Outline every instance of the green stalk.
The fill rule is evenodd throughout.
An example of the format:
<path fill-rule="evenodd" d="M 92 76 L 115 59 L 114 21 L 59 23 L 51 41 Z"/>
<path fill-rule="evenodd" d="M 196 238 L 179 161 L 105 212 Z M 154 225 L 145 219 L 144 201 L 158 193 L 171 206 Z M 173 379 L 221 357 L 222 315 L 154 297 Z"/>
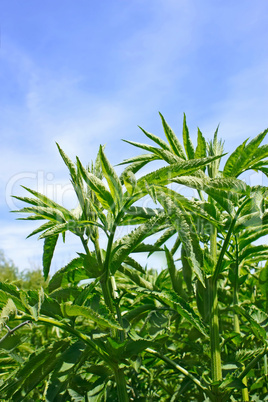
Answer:
<path fill-rule="evenodd" d="M 100 283 L 105 303 L 109 309 L 113 314 L 114 310 L 109 284 L 109 280 L 108 282 L 109 277 L 108 272 L 107 273 L 105 269 L 103 274 L 100 280 Z M 86 254 L 90 256 L 91 254 L 90 250 L 89 250 L 87 242 L 84 238 L 85 237 L 81 236 L 81 241 L 85 250 Z M 98 243 L 98 239 L 95 244 L 94 243 L 97 257 L 99 262 L 101 261 L 101 256 L 99 247 Z M 114 240 L 112 239 L 111 243 Z M 110 237 L 109 240 L 110 242 Z"/>
<path fill-rule="evenodd" d="M 235 272 L 234 271 L 235 277 L 234 285 L 233 302 L 234 306 L 238 305 L 239 285 L 239 265 L 238 246 L 237 237 L 235 236 L 236 257 L 236 259 L 234 268 Z M 242 398 L 243 402 L 249 402 L 249 393 L 247 383 L 247 377 L 245 376 L 242 380 L 242 381 L 245 386 L 246 387 L 242 389 Z M 235 313 L 234 316 L 234 331 L 239 334 L 240 334 L 240 325 L 239 318 L 237 313 Z M 243 370 L 245 367 L 243 363 L 242 368 Z"/>
<path fill-rule="evenodd" d="M 220 346 L 219 323 L 218 310 L 217 283 L 217 280 L 215 281 L 213 276 L 208 279 L 208 287 L 210 303 L 210 338 L 211 358 L 211 362 L 212 382 L 222 381 L 221 355 Z M 210 245 L 210 250 L 211 256 L 215 266 L 217 259 L 217 230 L 215 226 L 211 226 Z"/>
<path fill-rule="evenodd" d="M 181 373 L 190 380 L 201 390 L 212 400 L 210 401 L 216 402 L 216 400 L 213 394 L 207 387 L 203 386 L 199 380 L 195 377 L 187 370 L 167 357 L 150 348 L 146 348 L 145 350 L 149 353 L 155 356 L 156 356 Z"/>
<path fill-rule="evenodd" d="M 214 283 L 212 278 L 209 278 L 208 283 L 208 287 L 210 302 L 210 338 L 211 358 L 211 362 L 212 382 L 222 381 L 221 355 L 220 344 L 219 325 L 218 308 L 217 285 L 217 283 Z"/>
<path fill-rule="evenodd" d="M 126 381 L 123 369 L 121 369 L 118 367 L 114 369 L 115 379 L 116 380 L 118 397 L 119 402 L 128 402 L 129 400 L 128 393 L 127 395 L 127 390 Z"/>

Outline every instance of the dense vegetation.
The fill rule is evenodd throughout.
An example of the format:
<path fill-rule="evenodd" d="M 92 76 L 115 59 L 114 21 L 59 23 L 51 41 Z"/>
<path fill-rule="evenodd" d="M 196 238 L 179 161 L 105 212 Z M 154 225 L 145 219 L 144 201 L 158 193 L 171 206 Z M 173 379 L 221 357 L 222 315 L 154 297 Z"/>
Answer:
<path fill-rule="evenodd" d="M 46 287 L 26 290 L 6 281 L 0 282 L 1 326 L 1 394 L 5 400 L 20 401 L 193 401 L 267 401 L 267 383 L 268 267 L 267 263 L 268 249 L 262 237 L 268 235 L 268 209 L 267 188 L 263 186 L 250 186 L 239 178 L 247 170 L 259 171 L 267 175 L 268 145 L 262 145 L 267 130 L 250 141 L 246 140 L 223 162 L 224 148 L 216 130 L 213 140 L 207 142 L 199 129 L 196 146 L 192 144 L 185 117 L 183 123 L 183 146 L 161 114 L 166 141 L 142 129 L 153 145 L 129 142 L 147 152 L 124 161 L 127 166 L 119 178 L 100 147 L 95 163 L 85 168 L 78 158 L 74 164 L 58 145 L 59 151 L 69 171 L 72 184 L 78 200 L 78 208 L 69 210 L 33 190 L 25 188 L 34 198 L 15 197 L 27 204 L 18 212 L 27 214 L 25 219 L 46 221 L 30 235 L 38 234 L 44 240 L 43 277 L 48 278 L 52 257 L 59 237 L 69 231 L 80 239 L 84 251 L 52 276 Z M 166 270 L 145 268 L 134 259 L 137 253 L 163 253 L 166 259 Z M 156 160 L 164 162 L 162 167 L 142 176 L 142 168 Z M 186 187 L 193 189 L 195 196 L 191 199 L 175 189 Z M 151 197 L 154 208 L 143 207 L 145 198 Z M 132 231 L 122 235 L 122 228 L 132 226 Z M 106 236 L 108 242 L 100 242 L 100 232 Z"/>

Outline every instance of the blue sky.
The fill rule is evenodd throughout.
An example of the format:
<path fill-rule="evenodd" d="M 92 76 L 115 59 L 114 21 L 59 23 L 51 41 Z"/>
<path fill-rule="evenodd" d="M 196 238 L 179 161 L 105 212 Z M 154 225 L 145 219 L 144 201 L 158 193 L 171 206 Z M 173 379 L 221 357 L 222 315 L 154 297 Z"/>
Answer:
<path fill-rule="evenodd" d="M 106 144 L 106 152 L 113 165 L 125 158 L 137 154 L 138 150 L 125 143 L 121 139 L 145 141 L 137 124 L 158 135 L 163 135 L 157 111 L 161 112 L 177 134 L 181 134 L 183 112 L 186 113 L 190 131 L 194 136 L 198 125 L 206 138 L 210 138 L 220 122 L 220 136 L 225 140 L 226 151 L 230 151 L 247 137 L 253 137 L 268 126 L 268 4 L 266 0 L 211 1 L 207 0 L 59 0 L 55 1 L 17 0 L 1 0 L 0 7 L 1 40 L 0 57 L 0 114 L 1 164 L 0 178 L 1 188 L 0 215 L 1 222 L 0 247 L 21 269 L 41 265 L 42 243 L 34 238 L 26 240 L 26 236 L 35 227 L 31 223 L 16 221 L 16 216 L 8 211 L 20 206 L 11 199 L 10 194 L 26 194 L 19 186 L 24 185 L 41 190 L 70 207 L 73 201 L 68 181 L 68 175 L 55 146 L 56 140 L 73 160 L 77 154 L 85 164 L 95 157 L 99 144 Z M 71 238 L 66 247 L 60 246 L 55 256 L 54 269 L 59 268 L 75 255 L 76 245 Z M 260 176 L 254 175 L 249 180 L 261 181 Z"/>

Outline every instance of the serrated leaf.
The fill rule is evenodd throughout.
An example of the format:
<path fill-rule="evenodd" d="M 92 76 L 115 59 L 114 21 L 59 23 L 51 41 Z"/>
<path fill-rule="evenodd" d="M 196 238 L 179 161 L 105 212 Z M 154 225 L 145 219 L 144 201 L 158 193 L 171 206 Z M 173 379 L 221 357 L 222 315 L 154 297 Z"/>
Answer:
<path fill-rule="evenodd" d="M 103 207 L 105 209 L 109 211 L 115 212 L 115 203 L 112 196 L 104 184 L 98 177 L 91 173 L 86 170 L 78 159 L 78 165 L 83 177 L 85 181 L 94 192 L 97 198 Z"/>
<path fill-rule="evenodd" d="M 49 207 L 50 208 L 55 209 L 61 212 L 65 219 L 71 219 L 72 217 L 71 213 L 65 208 L 54 201 L 50 199 L 44 195 L 36 191 L 24 186 L 22 186 L 23 188 L 35 196 L 38 199 L 35 201 L 38 201 L 43 204 L 43 206 Z M 25 202 L 29 202 L 25 196 L 21 200 Z"/>
<path fill-rule="evenodd" d="M 59 210 L 48 207 L 35 206 L 33 207 L 29 207 L 21 208 L 23 209 L 17 211 L 13 211 L 13 212 L 24 213 L 31 213 L 35 214 L 41 219 L 46 219 L 55 222 L 63 223 L 65 220 L 63 214 Z"/>
<path fill-rule="evenodd" d="M 98 313 L 89 307 L 84 306 L 80 306 L 68 303 L 65 303 L 61 306 L 63 314 L 67 317 L 71 317 L 82 316 L 91 320 L 103 327 L 113 328 L 118 329 L 122 329 L 120 325 L 110 316 L 103 316 L 99 313 Z"/>
<path fill-rule="evenodd" d="M 141 289 L 137 289 L 138 292 L 151 294 L 156 297 L 160 301 L 168 305 L 173 308 L 175 306 L 178 313 L 188 321 L 196 328 L 206 337 L 208 338 L 207 330 L 200 318 L 194 311 L 190 305 L 182 298 L 173 291 L 162 291 L 160 292 Z"/>
<path fill-rule="evenodd" d="M 58 235 L 54 235 L 45 239 L 44 243 L 43 254 L 43 272 L 45 280 L 47 279 L 49 274 L 51 263 L 58 238 Z"/>
<path fill-rule="evenodd" d="M 148 132 L 139 126 L 138 126 L 143 132 L 146 136 L 157 144 L 163 149 L 169 151 L 171 151 L 171 149 L 169 145 L 159 137 L 153 134 Z"/>
<path fill-rule="evenodd" d="M 189 293 L 190 292 L 192 291 L 192 268 L 190 263 L 187 257 L 187 252 L 186 254 L 185 246 L 182 246 L 181 251 L 181 255 L 182 269 L 183 277 L 187 287 Z"/>
<path fill-rule="evenodd" d="M 259 274 L 259 285 L 262 293 L 266 299 L 266 309 L 268 312 L 268 305 L 267 307 L 268 299 L 268 263 L 266 263 L 266 264 L 261 270 Z"/>
<path fill-rule="evenodd" d="M 203 284 L 205 287 L 204 280 L 204 276 L 201 268 L 203 264 L 203 258 L 202 251 L 200 247 L 198 237 L 192 222 L 191 217 L 184 209 L 182 205 L 178 206 L 170 196 L 159 187 L 157 190 L 157 198 L 158 200 L 165 210 L 169 218 L 177 232 L 180 239 L 184 246 L 187 253 L 188 258 L 192 268 L 198 278 Z"/>
<path fill-rule="evenodd" d="M 177 271 L 175 265 L 175 263 L 173 257 L 171 253 L 167 248 L 165 245 L 165 253 L 167 261 L 168 270 L 170 275 L 171 280 L 173 289 L 177 294 L 180 294 L 181 288 L 180 283 L 178 279 Z"/>
<path fill-rule="evenodd" d="M 134 225 L 145 222 L 149 219 L 156 216 L 159 216 L 160 213 L 163 213 L 163 209 L 159 208 L 154 208 L 156 209 L 136 206 L 132 206 L 127 209 L 127 210 L 123 218 L 120 222 L 120 225 Z"/>
<path fill-rule="evenodd" d="M 158 159 L 159 158 L 155 155 L 150 153 L 146 154 L 139 155 L 131 158 L 126 159 L 122 162 L 117 165 L 118 166 L 126 164 L 129 164 L 140 163 L 140 162 L 145 164 L 150 162 L 151 161 Z M 126 169 L 128 169 L 127 167 Z"/>
<path fill-rule="evenodd" d="M 157 156 L 157 159 L 162 159 L 171 164 L 176 163 L 176 162 L 181 160 L 182 158 L 179 157 L 175 154 L 170 151 L 172 150 L 167 150 L 159 148 L 154 147 L 149 145 L 135 142 L 126 140 L 123 140 L 126 142 L 134 146 L 148 151 L 153 153 L 153 154 Z"/>
<path fill-rule="evenodd" d="M 84 266 L 84 256 L 82 256 L 74 259 L 70 261 L 67 265 L 56 272 L 50 280 L 48 287 L 50 292 L 51 292 L 58 288 L 68 286 L 69 282 L 70 283 L 78 284 L 81 280 L 89 278 Z"/>
<path fill-rule="evenodd" d="M 46 223 L 42 225 L 38 228 L 36 229 L 27 236 L 27 238 L 31 237 L 32 236 L 48 229 L 54 226 L 54 223 L 50 222 L 46 222 Z"/>
<path fill-rule="evenodd" d="M 104 153 L 103 148 L 101 145 L 99 151 L 103 174 L 106 179 L 112 196 L 114 200 L 116 200 L 117 207 L 118 211 L 121 209 L 122 205 L 123 194 L 121 184 L 119 179 L 115 171 Z"/>
<path fill-rule="evenodd" d="M 177 137 L 174 133 L 170 126 L 169 126 L 160 112 L 159 113 L 159 114 L 161 118 L 164 131 L 167 139 L 174 154 L 178 156 L 183 159 L 186 159 L 182 146 L 179 141 Z"/>
<path fill-rule="evenodd" d="M 10 297 L 7 301 L 7 302 L 3 308 L 2 309 L 0 316 L 0 329 L 1 331 L 3 327 L 10 317 L 16 315 L 17 311 L 17 310 L 16 306 L 11 298 Z"/>
<path fill-rule="evenodd" d="M 110 268 L 113 275 L 119 267 L 129 255 L 129 254 L 135 250 L 135 248 L 149 236 L 167 227 L 165 214 L 162 213 L 155 217 L 150 218 L 147 222 L 141 225 L 136 229 L 135 229 L 129 234 L 123 237 L 114 243 L 112 254 L 111 263 Z"/>
<path fill-rule="evenodd" d="M 125 275 L 138 286 L 142 287 L 153 290 L 153 285 L 148 281 L 143 278 L 142 278 L 141 274 L 134 270 L 127 267 L 124 264 L 119 267 L 119 271 Z"/>
<path fill-rule="evenodd" d="M 77 175 L 76 170 L 76 168 L 72 161 L 69 158 L 64 152 L 61 148 L 57 142 L 56 144 L 57 146 L 60 154 L 65 164 L 68 168 L 71 178 L 73 182 L 76 182 Z"/>
<path fill-rule="evenodd" d="M 198 132 L 197 145 L 194 156 L 196 159 L 203 158 L 207 156 L 206 153 L 206 141 L 202 133 L 198 127 Z"/>
<path fill-rule="evenodd" d="M 195 158 L 195 154 L 194 147 L 190 138 L 189 131 L 186 121 L 186 116 L 184 113 L 183 124 L 183 138 L 184 146 L 188 159 L 193 159 Z"/>
<path fill-rule="evenodd" d="M 20 402 L 36 387 L 41 383 L 54 368 L 57 363 L 57 359 L 61 354 L 61 353 L 66 347 L 66 341 L 59 341 L 50 346 L 44 350 L 36 354 L 35 353 L 30 356 L 29 359 L 19 371 L 16 379 L 11 381 L 4 387 L 2 391 L 8 398 L 12 397 L 12 401 L 16 402 Z"/>
<path fill-rule="evenodd" d="M 262 142 L 268 131 L 268 129 L 259 134 L 246 145 L 247 140 L 242 143 L 231 155 L 227 161 L 224 168 L 223 172 L 224 176 L 232 176 L 236 177 L 246 170 L 250 168 L 251 164 L 254 164 L 254 156 L 257 151 L 260 144 Z"/>
<path fill-rule="evenodd" d="M 178 176 L 182 176 L 189 175 L 199 170 L 203 166 L 205 166 L 215 160 L 220 158 L 222 156 L 214 156 L 201 159 L 195 159 L 187 161 L 182 161 L 156 170 L 140 178 L 137 182 L 137 198 L 133 197 L 133 202 L 145 195 L 147 192 L 146 184 L 148 183 L 152 184 L 163 185 L 169 184 L 171 180 L 174 180 Z"/>

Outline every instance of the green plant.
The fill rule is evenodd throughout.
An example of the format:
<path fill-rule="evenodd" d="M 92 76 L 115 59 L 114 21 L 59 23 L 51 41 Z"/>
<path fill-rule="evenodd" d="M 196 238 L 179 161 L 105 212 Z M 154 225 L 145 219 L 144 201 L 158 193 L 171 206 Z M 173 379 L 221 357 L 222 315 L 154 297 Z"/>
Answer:
<path fill-rule="evenodd" d="M 43 271 L 47 279 L 58 238 L 69 231 L 80 239 L 84 251 L 50 279 L 47 292 L 40 290 L 25 292 L 12 285 L 0 284 L 1 324 L 7 331 L 5 340 L 11 338 L 15 333 L 22 348 L 21 331 L 29 332 L 28 323 L 35 329 L 50 329 L 41 347 L 36 347 L 28 360 L 21 354 L 21 366 L 8 372 L 9 384 L 2 384 L 1 393 L 15 401 L 21 401 L 39 388 L 43 399 L 50 401 L 152 400 L 174 401 L 178 399 L 224 401 L 242 397 L 243 401 L 249 400 L 249 392 L 265 396 L 267 367 L 265 358 L 267 350 L 266 330 L 267 316 L 267 268 L 261 268 L 260 262 L 267 260 L 268 246 L 253 243 L 268 233 L 267 210 L 267 189 L 261 186 L 249 186 L 238 178 L 245 170 L 253 169 L 267 174 L 267 145 L 260 145 L 265 137 L 267 130 L 247 144 L 247 140 L 230 155 L 222 169 L 220 163 L 223 153 L 223 143 L 219 141 L 217 129 L 212 142 L 207 142 L 199 129 L 196 148 L 191 141 L 185 117 L 183 124 L 183 146 L 160 114 L 167 142 L 144 130 L 144 134 L 157 146 L 130 142 L 134 146 L 145 149 L 148 153 L 123 161 L 127 166 L 119 178 L 100 147 L 95 163 L 85 168 L 77 157 L 75 165 L 58 145 L 60 154 L 69 170 L 73 187 L 79 204 L 77 208 L 69 211 L 36 191 L 26 188 L 35 198 L 15 197 L 29 205 L 18 212 L 30 214 L 26 219 L 46 221 L 29 236 L 37 234 L 44 240 Z M 167 268 L 160 272 L 143 268 L 133 257 L 138 252 L 165 253 Z M 135 174 L 152 160 L 162 160 L 165 166 L 137 179 Z M 191 200 L 173 188 L 178 185 L 194 189 L 196 195 Z M 142 208 L 142 199 L 149 195 L 156 204 L 155 208 Z M 134 230 L 118 239 L 119 228 L 132 226 Z M 99 242 L 101 230 L 107 238 L 106 248 Z M 261 280 L 261 293 L 251 291 Z M 8 331 L 7 322 L 15 328 L 11 335 Z M 153 244 L 148 239 L 151 235 L 158 236 Z M 52 328 L 58 328 L 57 336 L 51 333 Z"/>

